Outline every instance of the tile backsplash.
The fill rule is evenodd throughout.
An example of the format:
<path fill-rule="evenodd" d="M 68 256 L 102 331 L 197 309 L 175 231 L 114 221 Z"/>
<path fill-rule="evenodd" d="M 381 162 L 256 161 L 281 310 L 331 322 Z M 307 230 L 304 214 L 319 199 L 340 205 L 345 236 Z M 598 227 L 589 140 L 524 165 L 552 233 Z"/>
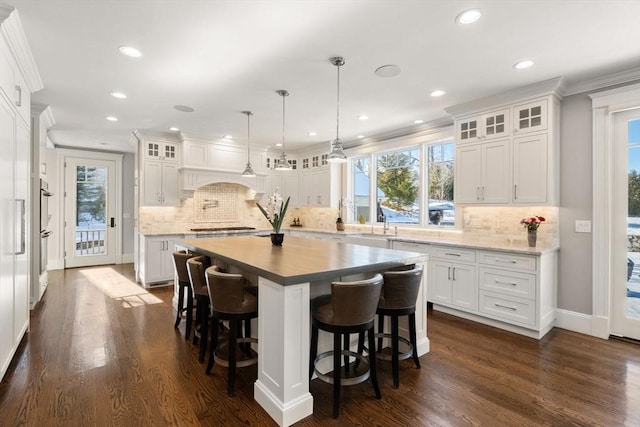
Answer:
<path fill-rule="evenodd" d="M 144 233 L 184 233 L 194 228 L 246 226 L 269 230 L 270 225 L 257 207 L 253 191 L 243 186 L 232 184 L 217 184 L 199 188 L 193 198 L 182 199 L 178 207 L 140 207 L 139 212 L 139 232 Z M 398 225 L 399 234 L 406 235 L 440 237 L 444 239 L 455 239 L 460 238 L 494 242 L 525 243 L 527 238 L 525 229 L 519 223 L 522 218 L 536 215 L 545 217 L 546 221 L 538 228 L 538 241 L 547 244 L 557 244 L 559 240 L 559 231 L 558 227 L 559 209 L 555 207 L 528 207 L 463 207 L 459 219 L 462 223 L 462 228 L 455 230 L 437 227 L 420 228 Z M 299 218 L 303 228 L 330 231 L 335 230 L 335 221 L 337 217 L 337 209 L 326 208 L 290 207 L 285 218 L 283 228 L 287 228 L 294 218 Z M 347 230 L 371 232 L 371 224 L 347 224 Z M 381 232 L 382 225 L 374 224 L 375 232 Z"/>

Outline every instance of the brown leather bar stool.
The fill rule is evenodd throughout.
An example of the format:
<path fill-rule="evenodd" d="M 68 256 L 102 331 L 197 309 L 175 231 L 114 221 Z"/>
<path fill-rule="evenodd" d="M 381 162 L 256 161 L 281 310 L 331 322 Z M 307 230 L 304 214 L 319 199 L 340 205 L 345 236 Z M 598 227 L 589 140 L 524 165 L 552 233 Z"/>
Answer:
<path fill-rule="evenodd" d="M 228 368 L 228 395 L 233 397 L 234 391 L 236 368 L 257 364 L 257 357 L 250 357 L 237 362 L 236 348 L 238 343 L 249 344 L 244 347 L 246 356 L 251 355 L 250 343 L 257 343 L 257 339 L 250 338 L 250 320 L 258 317 L 258 311 L 257 296 L 245 290 L 246 282 L 242 274 L 232 274 L 223 272 L 220 267 L 213 265 L 206 270 L 206 277 L 211 307 L 211 314 L 213 322 L 225 320 L 229 322 L 228 340 L 226 344 L 228 355 L 226 361 L 216 355 L 216 350 L 225 347 L 224 343 L 218 346 L 218 328 L 212 327 L 212 340 L 209 359 L 206 371 L 209 375 L 215 362 Z M 244 320 L 245 322 L 245 337 L 238 336 Z"/>
<path fill-rule="evenodd" d="M 314 298 L 311 302 L 312 329 L 309 374 L 310 378 L 314 372 L 321 380 L 333 384 L 333 417 L 337 418 L 339 413 L 340 399 L 340 387 L 344 385 L 351 385 L 360 383 L 370 378 L 377 398 L 381 397 L 377 379 L 375 354 L 374 321 L 382 285 L 382 278 L 381 274 L 376 274 L 372 279 L 349 282 L 333 282 L 331 286 L 331 295 L 325 295 Z M 352 333 L 363 333 L 368 331 L 369 356 L 368 358 L 359 353 L 352 352 L 348 347 L 348 336 Z M 318 335 L 320 329 L 332 333 L 334 343 L 333 350 L 317 355 Z M 351 357 L 368 364 L 368 369 L 362 373 L 353 372 L 347 377 L 349 372 L 348 359 Z M 333 374 L 323 374 L 316 367 L 318 362 L 333 354 Z M 344 367 L 345 375 L 343 379 L 341 364 L 341 356 L 345 356 L 347 360 Z M 343 337 L 345 342 L 344 348 L 342 348 Z"/>
<path fill-rule="evenodd" d="M 187 260 L 187 267 L 193 295 L 196 301 L 196 332 L 199 328 L 200 339 L 199 362 L 203 362 L 205 357 L 209 332 L 208 332 L 210 308 L 210 301 L 209 294 L 206 282 L 205 272 L 207 268 L 211 266 L 211 260 L 206 256 L 196 256 Z M 193 343 L 197 344 L 197 337 L 194 333 Z"/>
<path fill-rule="evenodd" d="M 177 285 L 179 287 L 177 313 L 174 328 L 178 328 L 182 318 L 186 318 L 185 340 L 188 340 L 190 336 L 191 332 L 193 312 L 193 296 L 187 266 L 186 264 L 187 260 L 195 256 L 195 254 L 182 250 L 173 253 L 174 269 L 178 280 Z M 186 309 L 185 306 L 185 292 L 186 294 Z"/>
<path fill-rule="evenodd" d="M 375 356 L 379 359 L 392 360 L 393 388 L 399 388 L 399 360 L 404 360 L 412 357 L 416 367 L 420 370 L 420 364 L 417 352 L 416 325 L 415 316 L 417 298 L 423 274 L 423 268 L 419 266 L 404 270 L 390 270 L 383 274 L 384 281 L 377 310 L 378 318 L 378 352 Z M 409 340 L 399 335 L 398 321 L 400 316 L 408 315 Z M 383 338 L 391 338 L 391 355 L 385 354 L 381 352 Z M 384 333 L 384 316 L 389 316 L 391 321 L 391 333 Z M 399 342 L 406 344 L 409 349 L 403 353 L 399 353 Z"/>

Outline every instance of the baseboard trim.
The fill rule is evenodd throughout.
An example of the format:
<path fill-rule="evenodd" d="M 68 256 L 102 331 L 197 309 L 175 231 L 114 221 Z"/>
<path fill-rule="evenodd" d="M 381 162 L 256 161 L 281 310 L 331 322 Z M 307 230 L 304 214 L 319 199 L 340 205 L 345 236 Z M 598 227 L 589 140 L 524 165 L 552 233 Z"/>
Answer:
<path fill-rule="evenodd" d="M 609 319 L 567 310 L 557 309 L 555 326 L 564 329 L 604 339 L 608 339 L 609 333 Z"/>
<path fill-rule="evenodd" d="M 118 264 L 121 264 L 134 263 L 135 257 L 133 253 L 130 253 L 126 254 L 122 254 L 120 257 Z"/>

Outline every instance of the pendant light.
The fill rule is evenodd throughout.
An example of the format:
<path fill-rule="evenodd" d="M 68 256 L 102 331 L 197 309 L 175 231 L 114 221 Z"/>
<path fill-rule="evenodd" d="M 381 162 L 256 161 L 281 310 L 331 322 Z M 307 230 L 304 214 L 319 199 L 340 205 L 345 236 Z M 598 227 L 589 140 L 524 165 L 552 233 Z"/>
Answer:
<path fill-rule="evenodd" d="M 243 177 L 248 178 L 255 178 L 256 174 L 252 168 L 250 159 L 251 155 L 250 148 L 250 117 L 254 114 L 250 111 L 242 111 L 242 114 L 245 114 L 247 117 L 247 164 L 245 169 L 242 174 Z"/>
<path fill-rule="evenodd" d="M 340 67 L 346 63 L 342 57 L 335 57 L 330 59 L 333 65 L 337 66 L 337 115 L 336 138 L 331 144 L 331 149 L 327 157 L 327 161 L 333 163 L 343 163 L 347 161 L 347 157 L 344 151 L 342 143 L 339 137 L 339 109 L 340 99 L 339 95 L 340 83 Z"/>
<path fill-rule="evenodd" d="M 274 168 L 275 170 L 286 171 L 292 170 L 291 166 L 287 159 L 285 151 L 285 97 L 289 95 L 289 92 L 285 90 L 279 90 L 275 92 L 282 97 L 283 107 L 282 144 L 282 152 L 281 156 L 278 160 Z"/>

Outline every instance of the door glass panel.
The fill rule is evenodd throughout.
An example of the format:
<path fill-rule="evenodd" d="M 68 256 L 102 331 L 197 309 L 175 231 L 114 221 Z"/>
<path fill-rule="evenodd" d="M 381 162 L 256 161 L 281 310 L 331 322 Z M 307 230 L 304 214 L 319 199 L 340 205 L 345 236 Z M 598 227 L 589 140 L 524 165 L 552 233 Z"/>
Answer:
<path fill-rule="evenodd" d="M 353 190 L 354 198 L 354 214 L 355 218 L 349 218 L 349 220 L 353 219 L 362 222 L 367 222 L 370 220 L 369 215 L 370 198 L 369 194 L 370 190 L 370 162 L 369 158 L 360 158 L 353 161 L 353 180 L 354 186 Z"/>
<path fill-rule="evenodd" d="M 627 225 L 627 264 L 626 268 L 627 274 L 627 307 L 626 318 L 640 319 L 640 119 L 628 121 L 628 145 L 627 149 L 628 159 L 628 202 Z"/>
<path fill-rule="evenodd" d="M 87 165 L 83 166 L 77 165 L 76 170 L 76 221 L 75 256 L 105 254 L 105 238 L 107 225 L 106 200 L 106 193 L 107 171 L 106 167 L 99 167 Z"/>

